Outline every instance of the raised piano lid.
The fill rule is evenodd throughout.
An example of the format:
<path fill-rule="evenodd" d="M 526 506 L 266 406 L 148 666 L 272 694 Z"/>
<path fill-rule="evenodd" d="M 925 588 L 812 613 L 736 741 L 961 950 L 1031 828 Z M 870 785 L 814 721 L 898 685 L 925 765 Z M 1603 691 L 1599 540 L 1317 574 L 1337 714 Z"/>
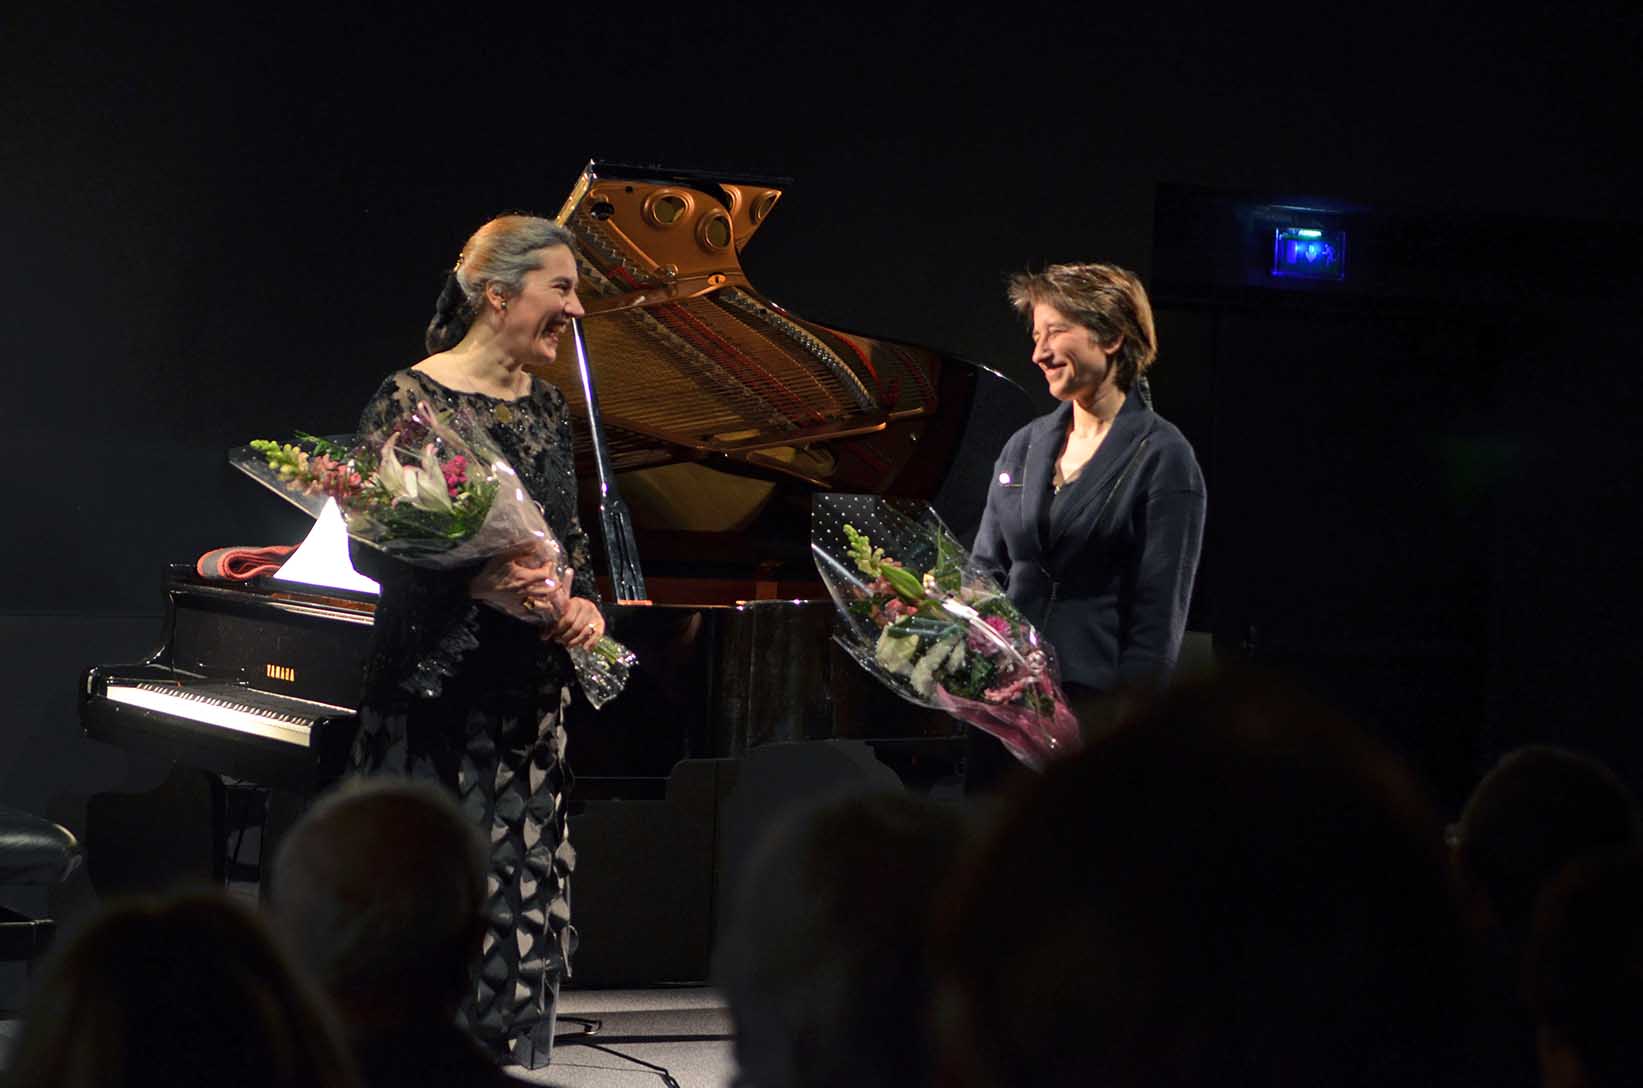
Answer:
<path fill-rule="evenodd" d="M 929 500 L 963 538 L 978 522 L 992 461 L 1007 436 L 1033 415 L 1032 403 L 1018 386 L 990 370 L 928 348 L 863 335 L 805 320 L 766 299 L 748 282 L 739 255 L 782 197 L 784 179 L 742 179 L 590 161 L 557 218 L 578 238 L 579 291 L 589 316 L 583 323 L 610 451 L 622 495 L 631 510 L 650 597 L 660 603 L 728 603 L 739 599 L 825 598 L 808 551 L 810 496 L 818 490 L 891 494 Z M 593 457 L 586 428 L 575 428 L 585 526 L 597 526 Z M 576 414 L 587 415 L 573 353 L 566 351 L 542 374 L 559 386 Z"/>

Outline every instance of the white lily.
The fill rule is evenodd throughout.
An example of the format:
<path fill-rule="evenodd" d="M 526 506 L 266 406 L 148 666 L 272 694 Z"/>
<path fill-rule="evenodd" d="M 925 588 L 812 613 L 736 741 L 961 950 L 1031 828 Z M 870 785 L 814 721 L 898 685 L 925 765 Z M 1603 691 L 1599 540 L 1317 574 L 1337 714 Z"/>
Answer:
<path fill-rule="evenodd" d="M 421 470 L 415 477 L 419 498 L 412 501 L 421 508 L 449 512 L 453 510 L 452 498 L 433 444 L 429 443 L 424 447 L 421 460 Z"/>
<path fill-rule="evenodd" d="M 919 638 L 909 635 L 898 636 L 892 633 L 888 626 L 882 629 L 875 650 L 876 662 L 891 673 L 906 675 L 910 673 L 913 667 L 913 659 L 919 647 Z"/>
<path fill-rule="evenodd" d="M 934 691 L 937 672 L 945 666 L 955 667 L 962 662 L 962 647 L 959 637 L 955 635 L 941 641 L 926 651 L 909 674 L 909 684 L 922 696 L 929 697 Z"/>
<path fill-rule="evenodd" d="M 377 475 L 396 502 L 406 502 L 420 509 L 449 513 L 453 507 L 444 478 L 432 442 L 423 448 L 420 465 L 403 465 L 394 453 L 399 437 L 397 430 L 383 446 Z"/>

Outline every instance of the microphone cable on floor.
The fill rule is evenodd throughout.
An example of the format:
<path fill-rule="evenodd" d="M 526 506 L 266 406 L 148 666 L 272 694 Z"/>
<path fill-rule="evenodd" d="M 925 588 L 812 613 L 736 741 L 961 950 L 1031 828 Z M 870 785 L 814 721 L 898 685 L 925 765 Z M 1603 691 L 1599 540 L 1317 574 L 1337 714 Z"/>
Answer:
<path fill-rule="evenodd" d="M 667 1068 L 627 1054 L 600 1043 L 592 1042 L 591 1036 L 596 1035 L 602 1027 L 602 1021 L 593 1018 L 565 1015 L 559 1015 L 556 1019 L 582 1025 L 581 1031 L 556 1034 L 554 1041 L 556 1047 L 564 1045 L 575 1045 L 588 1047 L 637 1065 L 658 1074 L 665 1088 L 682 1088 Z"/>

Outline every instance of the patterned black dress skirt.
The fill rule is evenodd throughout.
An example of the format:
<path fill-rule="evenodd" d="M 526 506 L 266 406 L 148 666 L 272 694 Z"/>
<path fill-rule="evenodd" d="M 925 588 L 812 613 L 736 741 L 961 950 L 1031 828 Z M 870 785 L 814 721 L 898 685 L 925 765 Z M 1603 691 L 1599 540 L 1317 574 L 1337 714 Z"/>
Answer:
<path fill-rule="evenodd" d="M 440 697 L 403 703 L 386 712 L 363 706 L 352 761 L 356 773 L 391 773 L 438 780 L 456 793 L 463 812 L 486 834 L 491 850 L 487 886 L 487 924 L 476 978 L 459 1015 L 468 1028 L 497 1058 L 535 1069 L 547 1064 L 551 1053 L 555 1006 L 560 980 L 567 975 L 577 936 L 570 920 L 569 878 L 576 860 L 568 835 L 565 801 L 572 779 L 565 761 L 566 735 L 563 722 L 570 689 L 558 686 L 529 699 L 483 682 L 478 676 L 458 676 L 446 681 Z"/>

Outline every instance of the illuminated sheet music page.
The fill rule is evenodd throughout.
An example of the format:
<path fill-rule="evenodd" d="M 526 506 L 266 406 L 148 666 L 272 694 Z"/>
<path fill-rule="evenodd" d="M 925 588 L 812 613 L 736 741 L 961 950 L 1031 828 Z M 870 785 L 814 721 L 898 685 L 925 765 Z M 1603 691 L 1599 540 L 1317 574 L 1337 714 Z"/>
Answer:
<path fill-rule="evenodd" d="M 381 592 L 378 583 L 360 574 L 353 568 L 349 556 L 346 528 L 334 499 L 327 499 L 306 539 L 272 577 L 276 579 L 306 584 L 375 594 Z"/>

